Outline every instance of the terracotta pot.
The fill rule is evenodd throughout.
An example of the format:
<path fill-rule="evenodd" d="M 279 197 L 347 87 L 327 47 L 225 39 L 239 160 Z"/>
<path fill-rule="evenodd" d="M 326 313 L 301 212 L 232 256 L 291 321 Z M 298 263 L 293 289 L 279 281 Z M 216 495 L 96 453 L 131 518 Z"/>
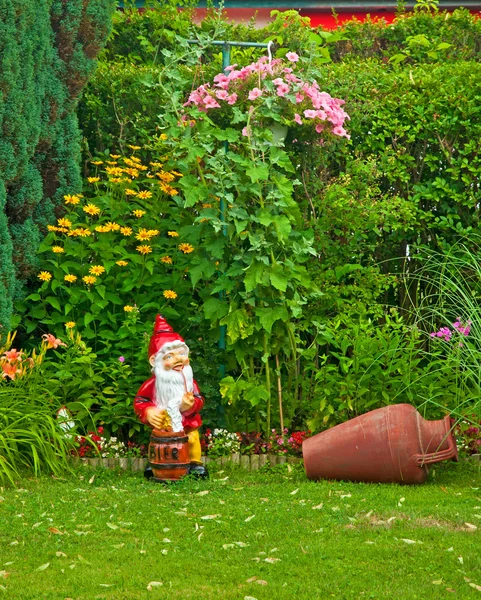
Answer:
<path fill-rule="evenodd" d="M 426 421 L 410 404 L 400 404 L 385 407 L 369 412 L 314 436 L 304 441 L 302 447 L 306 474 L 309 479 L 329 479 L 368 482 L 418 484 L 426 481 L 430 464 L 450 459 L 457 461 L 458 455 L 450 417 L 437 421 Z"/>
<path fill-rule="evenodd" d="M 151 435 L 149 447 L 149 462 L 154 475 L 153 481 L 169 481 L 178 480 L 187 474 L 190 465 L 188 441 L 188 438 L 184 431 L 178 432 L 165 432 L 154 429 Z"/>

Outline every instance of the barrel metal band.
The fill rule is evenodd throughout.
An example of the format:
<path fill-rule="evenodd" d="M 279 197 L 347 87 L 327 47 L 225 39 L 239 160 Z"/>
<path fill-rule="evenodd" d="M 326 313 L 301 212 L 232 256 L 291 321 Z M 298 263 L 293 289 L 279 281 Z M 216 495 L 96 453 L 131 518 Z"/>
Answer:
<path fill-rule="evenodd" d="M 158 463 L 150 462 L 150 464 L 153 468 L 160 469 L 184 469 L 189 467 L 191 463 Z"/>
<path fill-rule="evenodd" d="M 166 437 L 160 438 L 152 436 L 151 437 L 151 443 L 186 443 L 188 442 L 188 438 L 187 436 L 177 437 Z"/>

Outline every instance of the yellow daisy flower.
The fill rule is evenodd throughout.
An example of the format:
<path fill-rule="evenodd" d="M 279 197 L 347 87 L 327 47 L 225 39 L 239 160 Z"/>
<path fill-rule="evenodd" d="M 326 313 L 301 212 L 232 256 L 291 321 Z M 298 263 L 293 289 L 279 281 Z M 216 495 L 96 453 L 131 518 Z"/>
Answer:
<path fill-rule="evenodd" d="M 128 264 L 128 262 L 124 260 L 120 260 L 116 262 L 117 265 L 122 266 L 127 266 Z"/>
<path fill-rule="evenodd" d="M 150 162 L 149 164 L 153 167 L 157 168 L 161 168 L 163 167 L 163 163 L 155 162 Z"/>
<path fill-rule="evenodd" d="M 111 154 L 110 153 L 110 157 L 114 159 L 116 159 L 120 158 L 121 155 Z"/>
<path fill-rule="evenodd" d="M 152 192 L 148 191 L 142 191 L 137 194 L 137 197 L 143 199 L 147 199 L 152 197 Z"/>
<path fill-rule="evenodd" d="M 135 311 L 135 307 L 129 305 L 125 305 L 127 306 L 124 306 L 124 311 L 127 312 L 131 312 Z"/>
<path fill-rule="evenodd" d="M 159 183 L 159 184 L 162 191 L 167 194 L 173 196 L 178 195 L 178 191 L 176 189 L 169 185 L 162 182 Z"/>
<path fill-rule="evenodd" d="M 152 252 L 152 247 L 148 245 L 140 245 L 136 247 L 136 249 L 137 251 L 144 255 Z"/>
<path fill-rule="evenodd" d="M 105 272 L 105 268 L 104 267 L 99 265 L 100 266 L 94 266 L 90 267 L 89 272 L 92 275 L 96 275 L 98 276 L 104 273 Z"/>
<path fill-rule="evenodd" d="M 128 173 L 131 177 L 135 178 L 138 177 L 139 173 L 139 172 L 137 168 L 126 168 L 125 167 L 124 172 Z"/>
<path fill-rule="evenodd" d="M 123 171 L 124 170 L 120 167 L 107 167 L 105 170 L 109 175 L 118 177 L 122 175 Z"/>
<path fill-rule="evenodd" d="M 188 254 L 194 251 L 194 247 L 191 245 L 187 243 L 180 243 L 178 247 L 180 251 L 184 253 L 184 254 Z"/>
<path fill-rule="evenodd" d="M 138 209 L 133 211 L 133 215 L 137 217 L 137 218 L 141 218 L 142 216 L 146 214 L 146 211 L 140 210 L 139 211 Z"/>
<path fill-rule="evenodd" d="M 61 218 L 57 220 L 57 222 L 60 227 L 64 227 L 68 228 L 71 227 L 72 223 L 71 221 L 66 218 Z"/>
<path fill-rule="evenodd" d="M 53 246 L 52 249 L 53 252 L 56 253 L 64 253 L 65 251 L 63 247 L 57 246 Z"/>
<path fill-rule="evenodd" d="M 135 190 L 131 189 L 126 189 L 125 192 L 126 195 L 137 195 L 137 192 Z"/>
<path fill-rule="evenodd" d="M 103 161 L 99 160 L 94 160 L 96 161 L 91 161 L 90 160 L 91 164 L 95 165 L 99 165 L 103 164 Z"/>
<path fill-rule="evenodd" d="M 136 162 L 134 163 L 138 163 L 142 160 L 139 158 L 134 155 L 133 154 L 130 158 L 130 160 Z"/>
<path fill-rule="evenodd" d="M 151 178 L 151 179 L 155 177 L 153 174 L 148 173 L 146 174 L 147 178 Z"/>
<path fill-rule="evenodd" d="M 97 279 L 95 276 L 91 276 L 87 275 L 87 276 L 82 277 L 82 280 L 88 285 L 94 284 Z"/>
<path fill-rule="evenodd" d="M 68 274 L 64 276 L 64 280 L 70 283 L 72 283 L 76 281 L 77 280 L 77 276 L 72 274 Z"/>
<path fill-rule="evenodd" d="M 41 271 L 38 276 L 38 278 L 42 281 L 48 282 L 49 281 L 52 279 L 52 274 L 46 271 Z"/>
<path fill-rule="evenodd" d="M 115 183 L 117 184 L 122 182 L 122 179 L 120 178 L 113 178 L 109 180 L 111 183 Z"/>
<path fill-rule="evenodd" d="M 50 231 L 57 231 L 60 229 L 56 226 L 52 225 L 48 225 L 47 228 Z"/>
<path fill-rule="evenodd" d="M 117 161 L 108 161 L 106 162 L 110 165 L 116 165 L 118 164 Z M 107 167 L 106 170 L 107 172 Z"/>
<path fill-rule="evenodd" d="M 88 237 L 92 235 L 92 233 L 89 229 L 83 228 L 78 228 L 68 232 L 69 237 L 70 236 L 77 237 L 75 236 L 84 237 Z"/>
<path fill-rule="evenodd" d="M 174 180 L 175 178 L 171 173 L 163 171 L 161 171 L 158 173 L 155 174 L 165 183 L 168 183 Z"/>
<path fill-rule="evenodd" d="M 109 222 L 104 226 L 106 227 L 108 231 L 117 231 L 120 229 L 120 225 L 114 222 Z"/>
<path fill-rule="evenodd" d="M 170 290 L 166 290 L 163 292 L 163 296 L 167 299 L 176 299 L 178 295 L 177 294 L 175 291 Z"/>
<path fill-rule="evenodd" d="M 209 203 L 204 203 L 203 205 L 202 203 L 202 208 L 207 209 L 212 208 L 212 205 Z"/>
<path fill-rule="evenodd" d="M 88 214 L 91 215 L 97 215 L 101 213 L 100 208 L 95 205 L 91 203 L 90 203 L 83 207 L 83 211 Z"/>
<path fill-rule="evenodd" d="M 76 323 L 72 321 L 70 321 L 65 323 L 65 327 L 68 329 L 71 329 L 75 327 Z"/>
<path fill-rule="evenodd" d="M 177 237 L 180 235 L 175 231 L 168 231 L 168 235 L 171 237 Z"/>
<path fill-rule="evenodd" d="M 132 228 L 125 226 L 124 227 L 120 227 L 120 232 L 125 236 L 129 236 L 131 235 L 133 231 Z"/>
<path fill-rule="evenodd" d="M 129 148 L 130 148 L 135 151 L 136 150 L 140 150 L 141 148 L 140 146 L 130 145 L 129 144 Z"/>
<path fill-rule="evenodd" d="M 77 195 L 64 195 L 64 199 L 66 204 L 70 204 L 75 205 L 79 203 L 80 201 L 80 197 Z"/>
<path fill-rule="evenodd" d="M 162 263 L 168 264 L 172 264 L 173 262 L 171 257 L 169 256 L 165 256 L 160 259 Z"/>
<path fill-rule="evenodd" d="M 164 133 L 162 133 L 159 137 L 161 138 L 159 139 L 164 141 L 168 139 L 168 136 Z"/>
<path fill-rule="evenodd" d="M 95 227 L 95 231 L 100 232 L 107 232 L 111 229 L 103 225 L 100 225 Z"/>
<path fill-rule="evenodd" d="M 89 183 L 94 183 L 100 181 L 100 177 L 88 177 L 87 179 Z"/>

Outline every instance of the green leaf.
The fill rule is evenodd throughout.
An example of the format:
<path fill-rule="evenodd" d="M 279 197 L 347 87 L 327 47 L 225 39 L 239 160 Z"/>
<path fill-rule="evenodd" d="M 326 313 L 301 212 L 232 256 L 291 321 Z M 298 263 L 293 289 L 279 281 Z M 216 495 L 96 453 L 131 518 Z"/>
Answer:
<path fill-rule="evenodd" d="M 275 265 L 272 269 L 269 276 L 272 285 L 278 290 L 284 292 L 286 291 L 288 282 L 289 280 L 287 274 L 285 273 L 280 265 Z"/>
<path fill-rule="evenodd" d="M 269 169 L 267 165 L 263 165 L 256 167 L 252 167 L 246 170 L 246 173 L 253 183 L 259 181 L 267 180 L 269 177 Z"/>
<path fill-rule="evenodd" d="M 94 319 L 96 317 L 90 313 L 85 313 L 84 318 L 84 322 L 85 326 L 89 325 Z"/>
<path fill-rule="evenodd" d="M 279 215 L 281 216 L 276 217 L 274 221 L 274 225 L 277 233 L 278 241 L 282 241 L 287 239 L 292 229 L 290 222 L 287 216 L 283 215 Z"/>
<path fill-rule="evenodd" d="M 273 324 L 278 320 L 285 322 L 289 321 L 289 315 L 287 309 L 283 306 L 276 306 L 273 308 L 260 308 L 256 309 L 256 314 L 259 318 L 259 321 L 262 327 L 269 333 L 271 332 Z"/>
<path fill-rule="evenodd" d="M 258 212 L 257 216 L 258 222 L 267 227 L 268 226 L 272 223 L 274 218 L 271 214 L 270 212 L 265 209 L 263 209 Z"/>
<path fill-rule="evenodd" d="M 46 303 L 47 302 L 54 308 L 59 311 L 61 311 L 61 307 L 59 302 L 57 298 L 52 296 L 50 296 L 45 299 Z"/>
<path fill-rule="evenodd" d="M 224 130 L 218 129 L 220 130 L 215 130 L 211 133 L 217 140 L 230 142 L 232 143 L 238 140 L 240 136 L 238 131 L 232 128 L 228 128 Z"/>
<path fill-rule="evenodd" d="M 227 326 L 227 333 L 231 343 L 235 343 L 239 339 L 245 339 L 254 332 L 254 325 L 253 321 L 248 314 L 245 309 L 238 309 L 232 311 L 221 320 L 219 324 Z"/>
<path fill-rule="evenodd" d="M 203 307 L 205 318 L 211 321 L 216 321 L 220 319 L 226 315 L 229 309 L 228 303 L 224 302 L 217 298 L 210 298 L 204 303 Z"/>

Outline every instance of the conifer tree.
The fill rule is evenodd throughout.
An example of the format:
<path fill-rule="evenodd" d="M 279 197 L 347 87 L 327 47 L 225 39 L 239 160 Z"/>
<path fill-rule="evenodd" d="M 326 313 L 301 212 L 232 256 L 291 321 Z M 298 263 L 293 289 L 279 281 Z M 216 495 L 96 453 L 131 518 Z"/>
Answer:
<path fill-rule="evenodd" d="M 36 251 L 46 224 L 61 213 L 63 194 L 80 192 L 80 134 L 76 116 L 76 107 L 82 90 L 95 67 L 95 59 L 105 43 L 110 31 L 112 13 L 115 7 L 115 0 L 0 0 L 0 338 L 8 329 L 14 300 L 22 296 L 25 282 L 36 275 Z"/>

